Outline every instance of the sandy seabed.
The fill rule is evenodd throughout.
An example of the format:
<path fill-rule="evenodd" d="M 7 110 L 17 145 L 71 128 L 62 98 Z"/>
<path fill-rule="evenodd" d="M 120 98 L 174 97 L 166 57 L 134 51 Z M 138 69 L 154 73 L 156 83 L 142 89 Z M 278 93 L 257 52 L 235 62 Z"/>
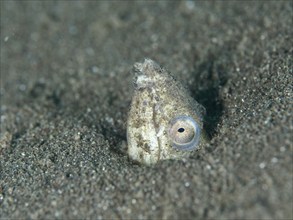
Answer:
<path fill-rule="evenodd" d="M 292 156 L 292 97 L 293 8 L 292 1 L 216 1 L 212 2 L 172 1 L 147 2 L 143 1 L 71 1 L 1 1 L 1 86 L 0 90 L 1 106 L 0 163 L 0 219 L 30 218 L 39 219 L 57 218 L 62 219 L 92 218 L 107 219 L 192 219 L 196 218 L 221 219 L 292 219 L 292 175 L 293 171 Z M 193 97 L 206 107 L 205 128 L 211 137 L 211 142 L 187 159 L 179 161 L 164 161 L 148 167 L 131 162 L 126 153 L 126 118 L 133 91 L 132 65 L 146 57 L 153 59 L 165 67 L 190 90 Z"/>

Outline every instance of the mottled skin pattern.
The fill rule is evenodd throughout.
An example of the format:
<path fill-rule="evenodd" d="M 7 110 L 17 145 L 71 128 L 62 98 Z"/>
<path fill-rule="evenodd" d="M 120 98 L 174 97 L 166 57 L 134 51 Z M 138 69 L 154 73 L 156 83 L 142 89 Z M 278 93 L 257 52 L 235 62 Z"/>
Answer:
<path fill-rule="evenodd" d="M 177 116 L 184 115 L 193 117 L 202 130 L 203 124 L 202 119 L 203 121 L 204 108 L 195 101 L 191 97 L 184 87 L 175 80 L 168 72 L 153 61 L 149 59 L 145 59 L 144 63 L 136 63 L 134 67 L 137 74 L 137 78 L 135 84 L 135 92 L 132 101 L 130 111 L 128 116 L 127 129 L 128 151 L 130 158 L 136 161 L 146 164 L 152 164 L 156 163 L 160 160 L 169 159 L 175 159 L 185 157 L 189 155 L 191 151 L 181 151 L 176 149 L 171 146 L 168 129 L 169 129 L 171 120 Z M 205 141 L 202 136 L 200 143 Z"/>

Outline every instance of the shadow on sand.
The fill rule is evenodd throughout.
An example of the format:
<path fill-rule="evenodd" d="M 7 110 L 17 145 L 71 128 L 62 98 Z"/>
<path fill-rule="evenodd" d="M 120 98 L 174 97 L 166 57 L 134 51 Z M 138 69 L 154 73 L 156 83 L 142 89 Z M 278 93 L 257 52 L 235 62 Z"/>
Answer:
<path fill-rule="evenodd" d="M 194 67 L 194 82 L 190 88 L 191 94 L 195 100 L 204 106 L 206 110 L 206 114 L 204 120 L 204 128 L 211 139 L 215 135 L 217 127 L 223 113 L 223 105 L 221 100 L 219 91 L 221 87 L 227 82 L 226 75 L 224 68 L 220 65 L 216 65 L 213 55 L 209 55 L 205 62 L 200 63 Z"/>

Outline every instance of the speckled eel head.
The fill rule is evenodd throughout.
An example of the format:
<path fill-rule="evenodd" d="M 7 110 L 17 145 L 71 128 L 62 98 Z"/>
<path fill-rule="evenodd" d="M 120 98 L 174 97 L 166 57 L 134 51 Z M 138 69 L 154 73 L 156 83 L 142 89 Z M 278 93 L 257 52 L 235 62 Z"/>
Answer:
<path fill-rule="evenodd" d="M 146 164 L 154 164 L 161 160 L 170 159 L 179 159 L 188 156 L 194 150 L 198 149 L 201 144 L 205 141 L 203 129 L 203 120 L 204 108 L 193 99 L 182 85 L 175 80 L 168 72 L 153 61 L 149 59 L 145 59 L 144 63 L 136 63 L 134 67 L 137 77 L 135 83 L 135 92 L 132 101 L 128 117 L 127 126 L 128 153 L 131 159 Z"/>

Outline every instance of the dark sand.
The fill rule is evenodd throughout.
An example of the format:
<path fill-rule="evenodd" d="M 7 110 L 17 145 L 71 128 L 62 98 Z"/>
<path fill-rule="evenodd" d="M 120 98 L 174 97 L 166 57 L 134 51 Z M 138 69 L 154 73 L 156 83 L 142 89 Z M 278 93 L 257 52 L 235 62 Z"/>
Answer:
<path fill-rule="evenodd" d="M 0 218 L 57 218 L 61 219 L 76 218 L 123 218 L 190 219 L 194 217 L 216 219 L 292 219 L 292 72 L 292 26 L 293 12 L 292 1 L 231 2 L 227 1 L 205 2 L 174 2 L 161 1 L 157 4 L 140 1 L 123 2 L 79 2 L 1 1 L 1 104 L 0 169 Z M 133 90 L 132 65 L 146 57 L 152 58 L 172 72 L 174 76 L 190 89 L 194 98 L 207 108 L 206 129 L 212 138 L 211 142 L 189 159 L 182 161 L 166 161 L 150 167 L 140 166 L 130 161 L 125 153 L 126 147 L 126 118 Z"/>

